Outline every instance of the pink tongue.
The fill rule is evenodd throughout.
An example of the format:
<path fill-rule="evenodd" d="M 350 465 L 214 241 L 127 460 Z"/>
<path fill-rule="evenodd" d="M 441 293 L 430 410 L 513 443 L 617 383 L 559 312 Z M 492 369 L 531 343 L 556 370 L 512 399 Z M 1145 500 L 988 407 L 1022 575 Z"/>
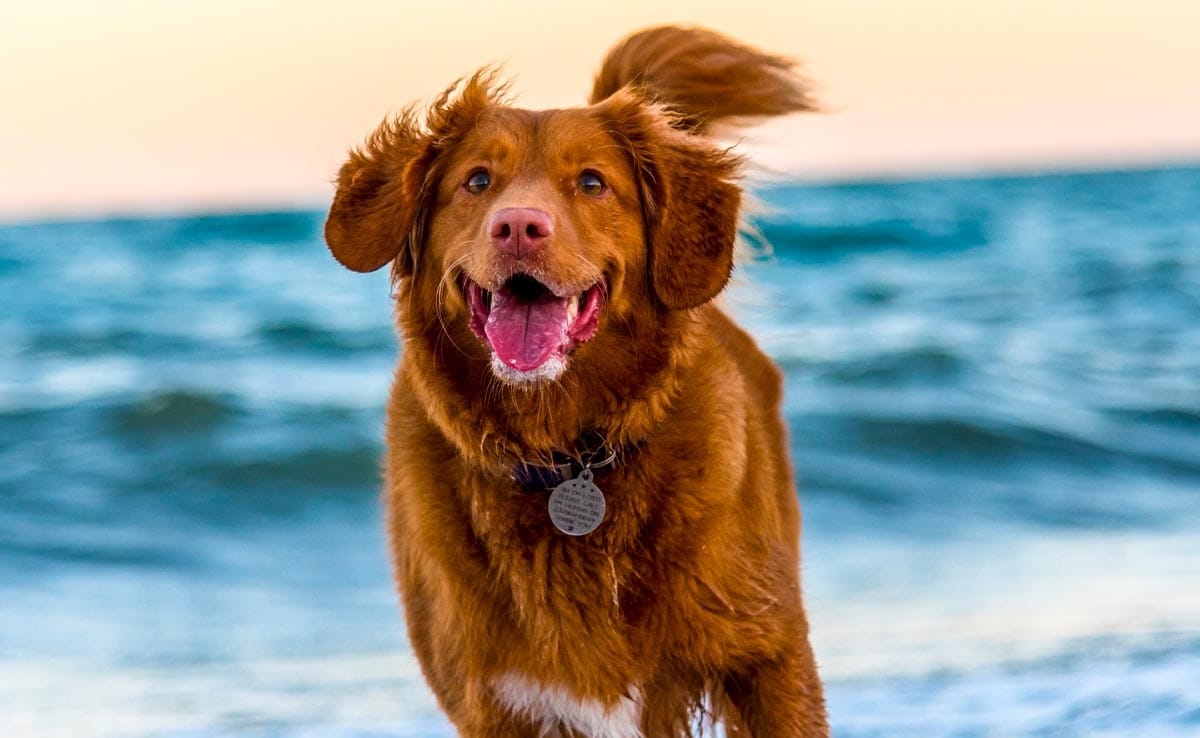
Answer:
<path fill-rule="evenodd" d="M 505 288 L 494 292 L 491 308 L 485 326 L 485 332 L 495 354 L 506 364 L 521 372 L 538 368 L 566 341 L 567 319 L 567 299 L 545 294 L 533 300 L 522 300 Z"/>

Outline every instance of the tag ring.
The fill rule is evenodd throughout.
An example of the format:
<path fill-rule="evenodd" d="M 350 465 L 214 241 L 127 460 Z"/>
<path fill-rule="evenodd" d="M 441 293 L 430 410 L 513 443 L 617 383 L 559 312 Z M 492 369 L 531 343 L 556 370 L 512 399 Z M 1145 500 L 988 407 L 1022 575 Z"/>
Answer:
<path fill-rule="evenodd" d="M 581 467 L 585 469 L 597 469 L 605 467 L 613 463 L 617 457 L 617 453 L 615 449 L 610 449 L 609 454 L 605 459 L 599 462 L 589 462 L 585 463 L 580 460 Z"/>

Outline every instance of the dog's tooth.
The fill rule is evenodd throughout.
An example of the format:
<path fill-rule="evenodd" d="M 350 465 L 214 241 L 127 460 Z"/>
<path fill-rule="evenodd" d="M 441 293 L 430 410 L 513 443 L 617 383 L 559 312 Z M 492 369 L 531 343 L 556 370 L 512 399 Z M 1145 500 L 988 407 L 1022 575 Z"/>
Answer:
<path fill-rule="evenodd" d="M 568 324 L 574 321 L 578 314 L 579 306 L 579 295 L 570 297 L 567 304 L 567 312 Z"/>

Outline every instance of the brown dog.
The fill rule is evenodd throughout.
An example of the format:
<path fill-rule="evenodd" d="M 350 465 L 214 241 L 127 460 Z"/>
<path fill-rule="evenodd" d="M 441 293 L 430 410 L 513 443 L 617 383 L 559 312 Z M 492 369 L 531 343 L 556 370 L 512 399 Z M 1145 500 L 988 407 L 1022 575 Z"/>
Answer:
<path fill-rule="evenodd" d="M 372 271 L 392 261 L 404 349 L 388 407 L 385 492 L 396 571 L 413 648 L 441 705 L 464 736 L 585 736 L 596 738 L 687 735 L 701 723 L 723 720 L 730 735 L 826 737 L 828 728 L 799 587 L 799 513 L 780 412 L 781 375 L 750 339 L 711 302 L 731 276 L 740 202 L 739 161 L 707 135 L 712 124 L 808 109 L 808 97 L 789 61 L 751 49 L 707 30 L 666 27 L 635 34 L 610 52 L 585 108 L 537 111 L 508 107 L 492 74 L 484 70 L 437 97 L 421 122 L 413 109 L 383 124 L 341 169 L 325 233 L 334 256 L 351 270 Z"/>

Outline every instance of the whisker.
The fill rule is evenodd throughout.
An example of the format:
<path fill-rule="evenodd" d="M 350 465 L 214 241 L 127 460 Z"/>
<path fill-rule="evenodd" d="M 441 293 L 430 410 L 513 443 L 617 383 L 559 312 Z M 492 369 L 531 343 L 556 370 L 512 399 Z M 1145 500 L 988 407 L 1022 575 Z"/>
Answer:
<path fill-rule="evenodd" d="M 456 269 L 473 255 L 468 251 L 453 261 L 444 271 L 439 280 L 435 293 L 435 307 L 434 311 L 440 326 L 442 335 L 449 339 L 450 343 L 463 355 L 472 358 L 472 354 L 459 345 L 451 333 L 445 317 L 445 293 L 449 285 L 449 279 Z M 469 241 L 462 243 L 461 246 L 469 245 Z"/>

